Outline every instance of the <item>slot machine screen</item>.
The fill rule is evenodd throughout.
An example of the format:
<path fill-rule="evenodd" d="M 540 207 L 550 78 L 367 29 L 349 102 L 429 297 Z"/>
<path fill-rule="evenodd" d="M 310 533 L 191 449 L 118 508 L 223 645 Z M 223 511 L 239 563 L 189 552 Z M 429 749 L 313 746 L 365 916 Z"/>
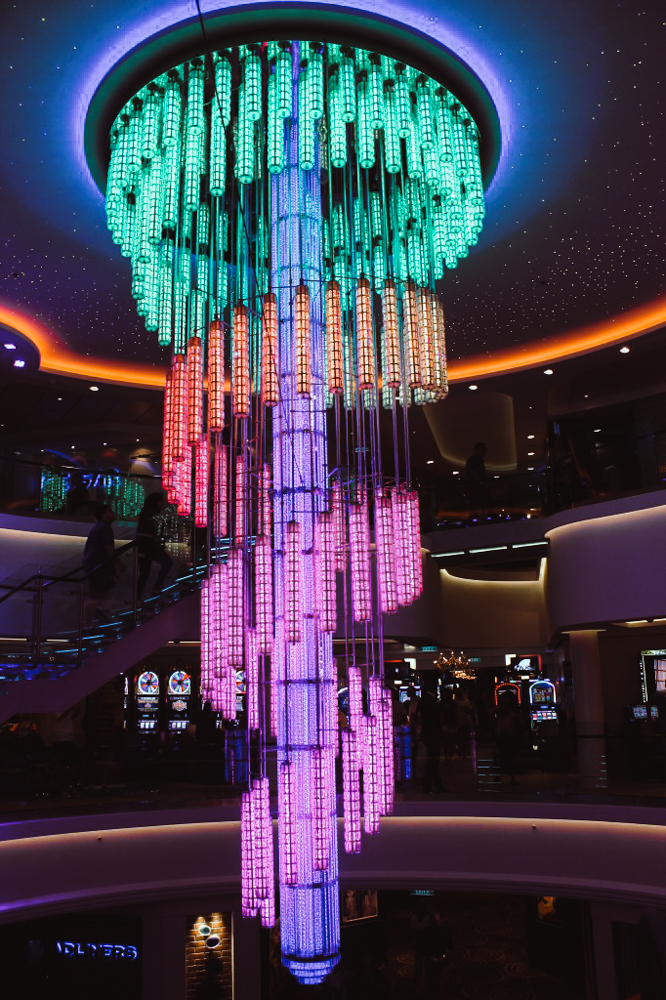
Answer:
<path fill-rule="evenodd" d="M 189 720 L 188 711 L 192 687 L 191 677 L 185 670 L 179 669 L 172 672 L 168 681 L 169 719 L 169 730 L 178 732 L 186 730 Z"/>
<path fill-rule="evenodd" d="M 142 732 L 155 732 L 158 727 L 160 682 L 157 674 L 150 670 L 142 673 L 137 677 L 135 691 L 137 715 L 137 729 Z"/>
<path fill-rule="evenodd" d="M 646 705 L 635 705 L 631 707 L 633 721 L 646 721 L 648 718 L 648 710 Z"/>

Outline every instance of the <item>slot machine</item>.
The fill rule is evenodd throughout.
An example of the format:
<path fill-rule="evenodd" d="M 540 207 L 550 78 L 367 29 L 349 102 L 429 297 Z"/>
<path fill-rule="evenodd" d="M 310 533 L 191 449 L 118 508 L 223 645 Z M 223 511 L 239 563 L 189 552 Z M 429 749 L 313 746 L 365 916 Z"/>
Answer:
<path fill-rule="evenodd" d="M 554 684 L 550 681 L 544 679 L 532 682 L 529 688 L 530 714 L 530 721 L 531 729 L 538 734 L 543 734 L 543 730 L 551 730 L 559 724 L 556 702 L 556 690 Z"/>
<path fill-rule="evenodd" d="M 514 681 L 503 681 L 495 685 L 495 704 L 498 705 L 499 697 L 506 694 L 510 694 L 516 699 L 517 705 L 521 705 L 522 699 L 521 687 L 520 682 Z"/>
<path fill-rule="evenodd" d="M 190 674 L 182 669 L 176 669 L 169 674 L 167 684 L 167 709 L 168 731 L 176 733 L 185 731 L 191 719 L 191 711 L 190 706 L 192 694 L 192 679 Z"/>
<path fill-rule="evenodd" d="M 147 670 L 135 677 L 135 687 L 136 729 L 142 733 L 157 733 L 159 728 L 160 690 L 160 680 L 158 674 L 152 670 Z"/>

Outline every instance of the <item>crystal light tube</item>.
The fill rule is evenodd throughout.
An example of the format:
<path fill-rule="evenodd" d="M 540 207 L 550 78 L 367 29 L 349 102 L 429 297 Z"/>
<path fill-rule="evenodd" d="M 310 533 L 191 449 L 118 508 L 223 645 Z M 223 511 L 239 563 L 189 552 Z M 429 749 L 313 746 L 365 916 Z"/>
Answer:
<path fill-rule="evenodd" d="M 296 643 L 301 641 L 302 600 L 301 577 L 301 563 L 302 559 L 301 544 L 301 531 L 299 522 L 292 521 L 287 524 L 285 535 L 284 554 L 284 605 L 285 627 L 285 641 L 289 643 Z"/>
<path fill-rule="evenodd" d="M 402 302 L 403 312 L 403 339 L 405 354 L 405 362 L 407 381 L 409 387 L 421 386 L 421 377 L 419 361 L 418 313 L 417 309 L 416 290 L 413 282 L 409 279 L 405 286 Z"/>
<path fill-rule="evenodd" d="M 224 372 L 224 333 L 222 323 L 218 321 L 212 321 L 209 327 L 207 376 L 208 376 L 208 427 L 210 431 L 215 432 L 223 430 L 224 426 L 225 379 Z"/>
<path fill-rule="evenodd" d="M 295 297 L 295 329 L 296 351 L 296 393 L 300 396 L 309 396 L 311 391 L 311 348 L 310 311 L 309 290 L 307 285 L 300 283 L 296 290 Z"/>
<path fill-rule="evenodd" d="M 350 729 L 359 736 L 363 713 L 362 696 L 362 676 L 360 668 L 351 664 L 348 668 L 348 685 L 349 713 L 348 724 Z"/>
<path fill-rule="evenodd" d="M 254 847 L 254 840 L 253 817 L 251 813 L 251 791 L 242 793 L 241 806 L 241 909 L 244 917 L 255 917 L 258 909 L 258 901 L 255 886 L 256 861 Z"/>
<path fill-rule="evenodd" d="M 246 668 L 248 726 L 250 730 L 258 730 L 260 726 L 260 713 L 259 656 L 257 638 L 255 629 L 247 629 L 245 634 L 246 646 Z"/>
<path fill-rule="evenodd" d="M 342 394 L 344 390 L 341 299 L 339 282 L 332 280 L 327 283 L 326 296 L 326 323 L 327 345 L 328 389 L 331 394 Z"/>
<path fill-rule="evenodd" d="M 436 352 L 436 379 L 439 398 L 444 398 L 448 393 L 448 380 L 446 347 L 445 330 L 445 318 L 444 309 L 442 304 L 438 297 L 434 294 L 433 299 L 433 316 L 435 332 Z"/>
<path fill-rule="evenodd" d="M 185 458 L 176 464 L 175 488 L 177 492 L 178 502 L 178 514 L 185 517 L 191 515 L 192 499 L 192 450 L 190 446 L 185 445 Z"/>
<path fill-rule="evenodd" d="M 172 396 L 173 390 L 172 386 L 173 380 L 172 369 L 167 369 L 166 378 L 164 404 L 163 445 L 163 483 L 166 488 L 170 487 L 172 483 L 173 473 L 173 457 L 174 451 L 173 428 L 173 409 Z"/>
<path fill-rule="evenodd" d="M 232 384 L 232 409 L 234 416 L 241 418 L 248 417 L 250 412 L 250 394 L 251 390 L 250 379 L 249 340 L 249 314 L 247 308 L 241 303 L 237 303 L 234 308 L 233 319 L 233 361 Z"/>
<path fill-rule="evenodd" d="M 396 577 L 396 592 L 398 604 L 405 606 L 409 603 L 409 597 L 411 576 L 410 567 L 410 550 L 407 543 L 404 504 L 404 497 L 400 487 L 396 487 L 391 490 L 391 498 Z"/>
<path fill-rule="evenodd" d="M 331 776 L 332 768 L 328 750 L 322 747 L 318 747 L 311 752 L 311 779 L 310 788 L 312 803 L 313 829 L 313 857 L 315 870 L 324 871 L 328 869 L 330 861 L 329 851 L 330 843 L 331 808 L 332 795 Z"/>
<path fill-rule="evenodd" d="M 276 297 L 273 293 L 269 293 L 264 296 L 263 304 L 262 325 L 262 393 L 264 405 L 271 406 L 276 406 L 278 402 L 277 353 L 277 332 L 278 322 Z"/>
<path fill-rule="evenodd" d="M 406 505 L 408 538 L 409 549 L 411 557 L 411 599 L 416 600 L 421 593 L 423 588 L 419 508 L 417 491 L 408 491 L 406 498 Z"/>
<path fill-rule="evenodd" d="M 431 391 L 436 388 L 435 371 L 435 340 L 431 312 L 431 303 L 430 294 L 427 289 L 421 288 L 417 292 L 418 315 L 418 344 L 419 364 L 421 375 L 421 386 L 424 390 Z"/>
<path fill-rule="evenodd" d="M 375 381 L 374 344 L 372 323 L 370 283 L 367 278 L 363 277 L 358 279 L 356 291 L 356 317 L 357 367 L 358 387 L 359 391 L 373 388 Z"/>
<path fill-rule="evenodd" d="M 261 473 L 259 497 L 260 501 L 259 506 L 259 533 L 267 536 L 270 541 L 272 530 L 272 509 L 271 486 L 271 470 L 269 465 L 265 464 Z"/>
<path fill-rule="evenodd" d="M 401 381 L 401 368 L 400 345 L 396 287 L 393 279 L 389 278 L 384 283 L 382 294 L 383 332 L 386 355 L 386 377 L 387 385 L 392 388 L 399 388 Z"/>
<path fill-rule="evenodd" d="M 214 532 L 217 540 L 225 538 L 228 532 L 227 473 L 227 448 L 217 440 L 215 447 L 215 470 L 213 503 L 214 519 Z"/>
<path fill-rule="evenodd" d="M 278 820 L 281 831 L 281 841 L 283 848 L 280 852 L 280 861 L 281 881 L 289 885 L 295 885 L 298 879 L 296 843 L 298 838 L 294 813 L 295 791 L 294 785 L 295 779 L 294 763 L 288 762 L 280 766 L 278 774 Z"/>
<path fill-rule="evenodd" d="M 273 575 L 271 542 L 269 538 L 264 535 L 257 537 L 254 551 L 255 569 L 255 614 L 258 651 L 263 654 L 270 654 L 273 649 L 273 618 L 274 614 L 273 599 Z"/>
<path fill-rule="evenodd" d="M 315 595 L 317 607 L 319 627 L 322 632 L 334 632 L 336 628 L 336 583 L 334 554 L 335 548 L 334 528 L 331 513 L 325 512 L 318 516 L 315 528 Z"/>
<path fill-rule="evenodd" d="M 343 505 L 342 486 L 339 480 L 336 479 L 333 485 L 331 506 L 332 510 L 334 530 L 335 558 L 335 569 L 340 572 L 344 572 L 346 565 L 346 529 L 345 514 Z"/>
<path fill-rule="evenodd" d="M 200 600 L 200 616 L 201 638 L 200 656 L 201 670 L 201 697 L 203 702 L 210 700 L 213 689 L 213 671 L 211 661 L 211 646 L 209 640 L 211 625 L 209 611 L 209 578 L 204 578 L 201 585 Z"/>
<path fill-rule="evenodd" d="M 397 599 L 395 561 L 393 513 L 391 499 L 378 492 L 375 499 L 375 546 L 380 596 L 381 609 L 383 613 L 394 613 L 397 609 Z"/>
<path fill-rule="evenodd" d="M 366 502 L 359 504 L 351 504 L 348 512 L 352 602 L 355 621 L 365 621 L 371 618 L 372 610 L 370 588 L 370 543 L 369 538 L 368 515 Z"/>
<path fill-rule="evenodd" d="M 342 735 L 343 812 L 344 818 L 344 848 L 346 853 L 357 854 L 361 849 L 361 807 L 360 776 L 357 745 L 357 735 L 350 729 L 343 729 Z"/>
<path fill-rule="evenodd" d="M 244 644 L 243 640 L 245 619 L 244 612 L 244 562 L 242 549 L 234 547 L 230 550 L 227 563 L 228 571 L 229 642 L 228 649 L 228 662 L 231 667 L 239 669 L 243 667 Z"/>
<path fill-rule="evenodd" d="M 363 735 L 364 744 L 363 751 L 363 829 L 366 834 L 372 834 L 378 832 L 380 816 L 377 785 L 378 781 L 378 756 L 377 733 L 377 721 L 375 717 L 369 715 L 365 720 L 365 731 Z"/>
<path fill-rule="evenodd" d="M 175 462 L 183 461 L 186 453 L 187 435 L 187 370 L 185 360 L 181 354 L 174 359 L 172 381 L 173 428 L 173 458 Z"/>
<path fill-rule="evenodd" d="M 238 455 L 236 459 L 235 500 L 235 542 L 237 546 L 242 546 L 245 540 L 247 528 L 246 523 L 248 492 L 247 479 L 247 468 L 243 456 Z"/>
<path fill-rule="evenodd" d="M 209 445 L 207 436 L 203 436 L 196 445 L 195 454 L 195 527 L 204 528 L 208 522 L 209 473 Z"/>

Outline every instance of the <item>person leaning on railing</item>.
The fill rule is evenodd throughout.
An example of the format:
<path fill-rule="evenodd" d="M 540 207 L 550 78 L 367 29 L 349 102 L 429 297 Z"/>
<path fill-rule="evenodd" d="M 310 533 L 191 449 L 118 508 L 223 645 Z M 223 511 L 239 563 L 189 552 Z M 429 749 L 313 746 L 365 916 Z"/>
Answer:
<path fill-rule="evenodd" d="M 150 574 L 152 563 L 157 562 L 160 568 L 152 590 L 153 597 L 158 595 L 162 590 L 167 576 L 173 565 L 173 561 L 164 548 L 159 539 L 154 518 L 164 507 L 164 495 L 158 491 L 148 495 L 139 514 L 136 535 L 136 543 L 138 555 L 139 569 L 137 584 L 137 599 L 140 600 Z"/>

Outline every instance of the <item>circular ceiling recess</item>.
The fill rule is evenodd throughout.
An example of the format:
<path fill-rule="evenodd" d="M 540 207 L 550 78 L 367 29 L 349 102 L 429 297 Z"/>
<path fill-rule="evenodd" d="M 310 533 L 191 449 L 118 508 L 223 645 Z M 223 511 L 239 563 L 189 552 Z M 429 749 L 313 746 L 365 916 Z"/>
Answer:
<path fill-rule="evenodd" d="M 262 3 L 245 5 L 203 15 L 204 40 L 201 21 L 196 17 L 183 21 L 146 39 L 128 53 L 108 72 L 95 91 L 86 114 L 84 139 L 86 158 L 92 175 L 101 191 L 105 192 L 109 153 L 109 135 L 119 111 L 135 94 L 160 75 L 189 60 L 206 55 L 206 47 L 211 51 L 247 44 L 287 38 L 325 38 L 326 42 L 366 49 L 405 63 L 436 81 L 456 96 L 469 112 L 479 132 L 479 151 L 484 188 L 488 188 L 496 172 L 501 150 L 501 131 L 499 114 L 486 86 L 476 73 L 455 53 L 424 33 L 390 19 L 363 11 L 326 5 L 304 8 L 302 4 Z"/>

